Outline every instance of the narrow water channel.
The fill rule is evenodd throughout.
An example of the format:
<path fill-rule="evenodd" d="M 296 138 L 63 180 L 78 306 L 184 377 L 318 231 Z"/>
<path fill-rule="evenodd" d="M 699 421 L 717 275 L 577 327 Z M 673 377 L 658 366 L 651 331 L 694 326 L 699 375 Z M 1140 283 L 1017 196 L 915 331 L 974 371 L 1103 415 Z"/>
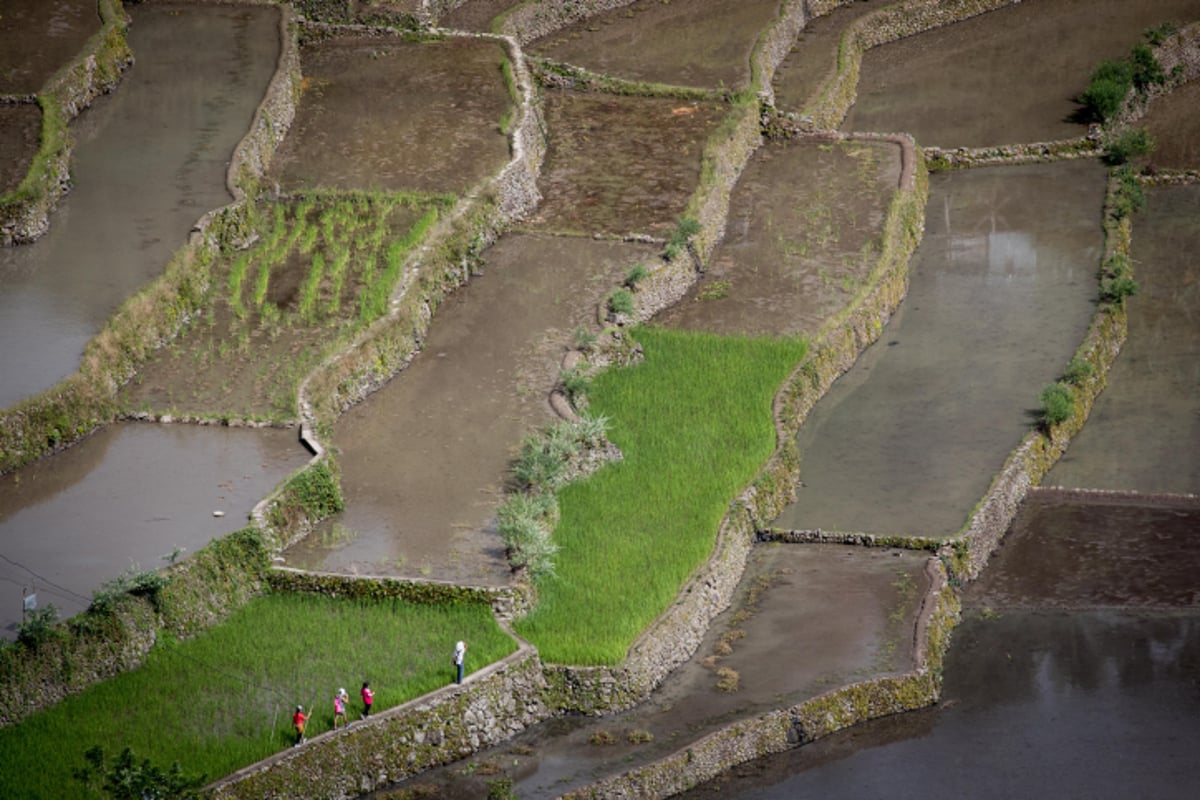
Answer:
<path fill-rule="evenodd" d="M 132 5 L 129 40 L 137 61 L 114 94 L 100 98 L 70 126 L 77 143 L 70 168 L 74 188 L 52 212 L 49 232 L 33 244 L 0 249 L 0 399 L 0 408 L 47 389 L 77 369 L 84 346 L 128 296 L 163 271 L 173 252 L 183 244 L 192 225 L 207 211 L 231 201 L 224 179 L 231 152 L 247 130 L 276 64 L 279 50 L 278 11 L 267 6 Z"/>

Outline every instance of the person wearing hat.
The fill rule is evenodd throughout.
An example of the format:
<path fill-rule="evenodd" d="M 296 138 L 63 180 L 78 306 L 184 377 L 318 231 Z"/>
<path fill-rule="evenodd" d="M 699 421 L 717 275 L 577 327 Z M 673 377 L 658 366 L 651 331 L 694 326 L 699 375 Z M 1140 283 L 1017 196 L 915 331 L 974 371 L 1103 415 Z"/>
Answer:
<path fill-rule="evenodd" d="M 345 688 L 339 688 L 334 699 L 334 720 L 333 727 L 335 731 L 338 727 L 339 718 L 343 726 L 348 725 L 346 706 L 348 699 L 348 694 Z"/>
<path fill-rule="evenodd" d="M 465 642 L 460 640 L 456 644 L 453 657 L 453 663 L 456 668 L 456 684 L 462 684 L 464 673 L 464 667 L 466 647 Z"/>
<path fill-rule="evenodd" d="M 294 746 L 298 747 L 304 742 L 304 733 L 306 724 L 312 713 L 310 712 L 306 714 L 302 705 L 297 705 L 296 710 L 293 716 L 293 724 L 296 734 L 296 740 Z"/>

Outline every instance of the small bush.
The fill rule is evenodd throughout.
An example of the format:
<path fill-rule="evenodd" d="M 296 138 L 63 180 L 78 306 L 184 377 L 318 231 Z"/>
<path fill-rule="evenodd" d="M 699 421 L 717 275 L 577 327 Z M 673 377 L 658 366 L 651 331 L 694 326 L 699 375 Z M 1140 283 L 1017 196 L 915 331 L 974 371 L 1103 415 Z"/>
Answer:
<path fill-rule="evenodd" d="M 17 640 L 28 647 L 35 648 L 50 638 L 54 632 L 54 626 L 59 618 L 59 612 L 52 603 L 44 607 L 28 613 L 23 622 L 17 627 Z"/>
<path fill-rule="evenodd" d="M 652 733 L 643 729 L 635 729 L 628 732 L 626 738 L 629 743 L 634 744 L 643 744 L 652 742 L 655 739 Z"/>
<path fill-rule="evenodd" d="M 85 752 L 86 766 L 74 772 L 74 777 L 94 791 L 98 790 L 113 800 L 143 800 L 147 798 L 155 798 L 179 800 L 192 800 L 202 796 L 201 789 L 206 781 L 206 775 L 192 775 L 185 773 L 178 761 L 166 770 L 152 764 L 149 759 L 137 760 L 128 746 L 110 764 L 102 747 L 96 746 Z"/>
<path fill-rule="evenodd" d="M 1133 85 L 1140 91 L 1144 91 L 1152 86 L 1161 84 L 1165 81 L 1166 77 L 1161 65 L 1155 57 L 1150 46 L 1140 43 L 1134 46 L 1130 57 Z"/>
<path fill-rule="evenodd" d="M 1080 386 L 1088 380 L 1094 373 L 1094 366 L 1086 360 L 1081 358 L 1073 358 L 1063 375 L 1063 380 L 1072 385 L 1076 386 Z"/>
<path fill-rule="evenodd" d="M 1109 60 L 1101 63 L 1093 72 L 1087 87 L 1078 99 L 1097 121 L 1105 121 L 1113 117 L 1120 109 L 1133 84 L 1133 69 L 1130 64 L 1119 60 Z"/>
<path fill-rule="evenodd" d="M 592 733 L 589 738 L 589 742 L 594 745 L 611 745 L 616 743 L 617 739 L 609 730 L 600 729 Z"/>
<path fill-rule="evenodd" d="M 585 352 L 590 352 L 595 345 L 597 338 L 595 334 L 585 327 L 581 326 L 574 331 L 574 339 L 576 347 L 581 351 Z"/>
<path fill-rule="evenodd" d="M 1121 277 L 1103 279 L 1101 283 L 1101 299 L 1106 302 L 1114 304 L 1121 304 L 1125 298 L 1136 295 L 1140 288 L 1137 283 L 1132 277 L 1126 275 Z"/>
<path fill-rule="evenodd" d="M 1162 44 L 1166 39 L 1175 34 L 1178 30 L 1178 24 L 1173 21 L 1165 21 L 1157 26 L 1151 27 L 1146 29 L 1143 34 L 1146 40 L 1150 45 L 1155 46 Z"/>
<path fill-rule="evenodd" d="M 1131 159 L 1149 154 L 1154 149 L 1154 142 L 1147 131 L 1143 128 L 1129 128 L 1116 135 L 1109 136 L 1105 142 L 1105 153 L 1104 160 L 1111 165 L 1121 165 Z"/>
<path fill-rule="evenodd" d="M 701 227 L 698 221 L 693 218 L 684 217 L 679 219 L 675 228 L 671 233 L 665 246 L 662 255 L 669 260 L 675 258 L 688 244 L 693 236 L 700 231 Z"/>
<path fill-rule="evenodd" d="M 738 690 L 740 681 L 740 676 L 737 671 L 726 667 L 716 670 L 719 677 L 716 687 L 723 692 L 734 692 Z"/>
<path fill-rule="evenodd" d="M 580 366 L 576 366 L 568 370 L 563 370 L 560 374 L 560 381 L 566 394 L 573 403 L 577 403 L 585 397 L 591 385 L 591 379 Z"/>
<path fill-rule="evenodd" d="M 1145 204 L 1145 193 L 1143 187 L 1130 167 L 1126 165 L 1116 169 L 1114 173 L 1117 183 L 1112 200 L 1111 213 L 1114 218 L 1119 220 L 1141 210 Z"/>
<path fill-rule="evenodd" d="M 517 795 L 513 789 L 513 779 L 506 777 L 501 777 L 487 781 L 487 800 L 517 800 Z"/>
<path fill-rule="evenodd" d="M 1060 382 L 1045 387 L 1041 393 L 1040 398 L 1041 407 L 1040 416 L 1042 423 L 1048 427 L 1060 424 L 1070 418 L 1075 408 L 1075 396 L 1071 387 Z"/>
<path fill-rule="evenodd" d="M 621 288 L 613 291 L 609 296 L 607 305 L 610 312 L 614 314 L 632 314 L 635 308 L 632 294 L 627 289 Z"/>
<path fill-rule="evenodd" d="M 626 275 L 623 285 L 632 290 L 649 274 L 644 264 L 638 263 L 631 268 Z"/>

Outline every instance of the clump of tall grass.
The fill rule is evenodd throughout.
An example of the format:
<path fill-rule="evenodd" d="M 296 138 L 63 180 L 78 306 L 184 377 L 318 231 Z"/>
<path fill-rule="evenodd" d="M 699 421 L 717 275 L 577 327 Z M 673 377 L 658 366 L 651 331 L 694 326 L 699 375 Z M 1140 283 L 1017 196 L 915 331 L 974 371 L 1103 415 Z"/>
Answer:
<path fill-rule="evenodd" d="M 547 493 L 526 494 L 518 493 L 510 496 L 498 510 L 498 530 L 505 543 L 510 564 L 516 568 L 527 568 L 535 578 L 553 574 L 554 557 L 558 549 L 551 539 L 551 530 L 557 517 L 557 505 L 553 494 Z"/>
<path fill-rule="evenodd" d="M 674 258 L 687 247 L 692 237 L 700 231 L 701 227 L 696 218 L 684 217 L 679 219 L 675 227 L 670 234 L 663 250 L 662 255 L 669 260 Z"/>
<path fill-rule="evenodd" d="M 1042 424 L 1047 428 L 1060 424 L 1068 419 L 1073 415 L 1075 408 L 1075 394 L 1071 386 L 1063 382 L 1046 385 L 1039 396 L 1040 406 L 1039 417 Z"/>
<path fill-rule="evenodd" d="M 290 714 L 298 703 L 315 712 L 309 724 L 310 736 L 332 728 L 332 694 L 339 687 L 355 688 L 368 679 L 376 693 L 374 707 L 379 712 L 441 687 L 451 680 L 448 655 L 459 638 L 469 643 L 468 668 L 472 672 L 513 652 L 517 644 L 496 625 L 489 606 L 465 603 L 426 605 L 391 600 L 362 602 L 303 595 L 269 595 L 253 600 L 224 623 L 182 643 L 162 634 L 142 667 L 94 686 L 17 725 L 0 730 L 0 763 L 4 764 L 4 795 L 31 799 L 77 797 L 80 787 L 70 776 L 85 763 L 84 753 L 97 743 L 114 752 L 126 747 L 157 764 L 180 763 L 187 772 L 219 777 L 291 745 Z M 351 720 L 359 709 L 351 704 Z"/>
<path fill-rule="evenodd" d="M 1135 295 L 1140 288 L 1132 275 L 1131 263 L 1127 254 L 1118 252 L 1109 257 L 1104 263 L 1100 286 L 1100 296 L 1102 301 L 1112 304 L 1122 304 L 1125 298 Z"/>
<path fill-rule="evenodd" d="M 611 370 L 596 376 L 589 396 L 592 410 L 609 418 L 609 436 L 625 456 L 584 481 L 567 485 L 558 492 L 561 519 L 552 534 L 558 546 L 554 575 L 538 580 L 539 605 L 516 625 L 521 634 L 535 643 L 547 662 L 606 665 L 619 662 L 634 639 L 672 602 L 686 578 L 711 554 L 718 527 L 732 499 L 748 484 L 773 451 L 777 440 L 771 408 L 776 391 L 808 348 L 803 340 L 748 339 L 641 327 L 632 334 L 643 346 L 646 360 L 631 367 Z"/>

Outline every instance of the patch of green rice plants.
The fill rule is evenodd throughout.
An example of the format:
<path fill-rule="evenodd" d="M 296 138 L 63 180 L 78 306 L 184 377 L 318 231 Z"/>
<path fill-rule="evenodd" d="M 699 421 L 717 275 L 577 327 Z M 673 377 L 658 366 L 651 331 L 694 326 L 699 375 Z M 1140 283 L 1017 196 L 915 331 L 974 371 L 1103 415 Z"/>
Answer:
<path fill-rule="evenodd" d="M 256 308 L 261 310 L 265 302 L 269 285 L 272 260 L 264 259 L 259 262 L 254 288 L 253 297 L 254 304 Z"/>
<path fill-rule="evenodd" d="M 316 311 L 319 288 L 325 274 L 325 258 L 322 253 L 318 252 L 312 255 L 310 268 L 301 287 L 301 295 L 298 310 L 301 319 L 312 322 Z"/>
<path fill-rule="evenodd" d="M 609 436 L 625 455 L 622 461 L 608 465 L 588 479 L 566 486 L 558 494 L 561 518 L 552 535 L 558 548 L 554 576 L 538 580 L 538 606 L 516 625 L 520 634 L 535 643 L 548 663 L 612 664 L 620 661 L 635 638 L 673 601 L 686 578 L 711 555 L 718 527 L 732 499 L 749 483 L 777 446 L 771 406 L 780 385 L 808 349 L 805 341 L 725 337 L 647 327 L 632 332 L 644 348 L 645 361 L 632 367 L 607 371 L 596 378 L 589 396 L 592 412 L 609 417 Z"/>
<path fill-rule="evenodd" d="M 331 316 L 337 314 L 340 308 L 341 297 L 350 261 L 350 252 L 345 248 L 335 253 L 332 267 L 330 271 L 331 295 L 326 306 L 326 313 Z M 364 257 L 364 261 L 372 262 L 372 271 L 375 258 L 375 252 L 370 252 Z"/>
<path fill-rule="evenodd" d="M 244 278 L 251 261 L 250 253 L 239 253 L 233 262 L 228 279 L 228 298 L 229 304 L 237 317 L 242 318 L 246 314 L 242 298 Z"/>
<path fill-rule="evenodd" d="M 381 316 L 386 312 L 388 300 L 400 277 L 406 255 L 424 236 L 437 219 L 440 211 L 436 208 L 431 208 L 424 213 L 400 239 L 390 244 L 386 252 L 384 269 L 375 273 L 370 280 L 365 280 L 359 295 L 359 314 L 361 322 L 367 323 Z"/>
<path fill-rule="evenodd" d="M 489 607 L 479 604 L 414 604 L 395 601 L 360 602 L 305 595 L 276 594 L 257 598 L 222 624 L 193 639 L 178 643 L 162 636 L 142 667 L 97 685 L 16 726 L 0 730 L 0 763 L 4 763 L 4 796 L 33 800 L 79 796 L 80 785 L 72 780 L 72 771 L 84 765 L 84 752 L 99 743 L 112 753 L 127 747 L 158 765 L 178 761 L 188 773 L 205 773 L 211 780 L 292 745 L 290 717 L 298 703 L 313 709 L 309 736 L 332 728 L 332 696 L 340 686 L 356 695 L 364 680 L 371 682 L 376 713 L 448 684 L 452 678 L 449 655 L 459 638 L 469 643 L 467 667 L 470 673 L 515 651 L 516 643 L 495 624 Z M 358 719 L 358 701 L 351 703 L 351 719 Z"/>

